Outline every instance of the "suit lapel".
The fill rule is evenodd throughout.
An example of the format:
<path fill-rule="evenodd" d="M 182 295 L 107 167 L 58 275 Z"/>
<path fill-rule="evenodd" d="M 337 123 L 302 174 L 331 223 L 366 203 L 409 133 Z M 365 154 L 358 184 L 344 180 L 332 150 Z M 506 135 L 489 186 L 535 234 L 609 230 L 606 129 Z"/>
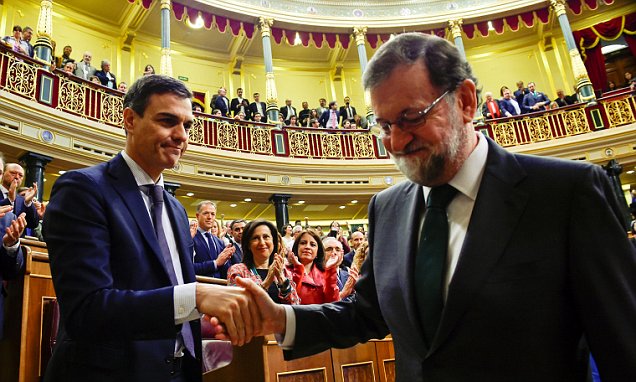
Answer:
<path fill-rule="evenodd" d="M 475 295 L 503 252 L 527 204 L 528 193 L 515 187 L 525 176 L 525 172 L 513 156 L 489 140 L 489 150 L 486 166 L 456 269 L 451 282 L 439 329 L 428 355 L 437 349 L 444 341 L 470 305 Z"/>
<path fill-rule="evenodd" d="M 132 217 L 138 226 L 143 235 L 143 238 L 151 249 L 157 261 L 162 265 L 167 279 L 169 280 L 169 274 L 159 246 L 149 213 L 143 200 L 139 189 L 132 173 L 121 155 L 119 153 L 114 159 L 109 162 L 108 173 L 112 180 L 114 190 L 119 194 L 123 202 L 127 207 Z"/>

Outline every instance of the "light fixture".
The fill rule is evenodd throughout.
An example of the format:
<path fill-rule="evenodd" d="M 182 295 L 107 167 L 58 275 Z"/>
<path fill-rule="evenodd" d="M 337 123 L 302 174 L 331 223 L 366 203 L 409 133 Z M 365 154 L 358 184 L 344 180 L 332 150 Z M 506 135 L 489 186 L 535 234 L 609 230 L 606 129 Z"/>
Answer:
<path fill-rule="evenodd" d="M 299 32 L 296 32 L 294 40 L 294 45 L 296 46 L 302 44 L 302 41 L 300 37 Z"/>
<path fill-rule="evenodd" d="M 45 178 L 42 180 L 45 182 L 47 182 L 47 179 Z"/>
<path fill-rule="evenodd" d="M 358 202 L 358 200 L 353 200 L 352 199 L 351 204 L 357 204 Z"/>
<path fill-rule="evenodd" d="M 62 175 L 66 173 L 66 171 L 65 170 L 61 170 L 57 172 L 59 173 L 57 174 Z"/>
<path fill-rule="evenodd" d="M 186 23 L 190 28 L 195 29 L 199 29 L 203 27 L 204 25 L 204 21 L 200 13 L 195 20 L 194 22 L 190 21 L 189 17 L 186 22 Z"/>
<path fill-rule="evenodd" d="M 628 170 L 630 171 L 626 171 L 626 174 L 632 174 L 636 171 L 632 170 Z"/>
<path fill-rule="evenodd" d="M 494 31 L 495 29 L 493 25 L 492 21 L 489 21 L 487 22 L 488 28 L 489 31 Z"/>
<path fill-rule="evenodd" d="M 186 196 L 190 197 L 194 196 L 194 193 L 193 192 L 189 192 L 185 194 L 187 195 Z"/>
<path fill-rule="evenodd" d="M 232 203 L 231 205 L 230 203 L 230 207 L 234 208 L 235 207 L 238 205 L 236 203 Z"/>
<path fill-rule="evenodd" d="M 607 54 L 620 50 L 627 48 L 627 45 L 619 44 L 611 44 L 609 45 L 603 46 L 601 49 L 602 54 Z"/>
<path fill-rule="evenodd" d="M 346 207 L 347 206 L 342 205 L 338 207 L 341 209 L 345 209 Z"/>
<path fill-rule="evenodd" d="M 304 200 L 300 200 L 296 203 L 299 204 L 303 204 L 306 202 Z"/>
<path fill-rule="evenodd" d="M 245 198 L 244 201 L 246 202 L 250 202 L 253 200 L 250 198 Z"/>

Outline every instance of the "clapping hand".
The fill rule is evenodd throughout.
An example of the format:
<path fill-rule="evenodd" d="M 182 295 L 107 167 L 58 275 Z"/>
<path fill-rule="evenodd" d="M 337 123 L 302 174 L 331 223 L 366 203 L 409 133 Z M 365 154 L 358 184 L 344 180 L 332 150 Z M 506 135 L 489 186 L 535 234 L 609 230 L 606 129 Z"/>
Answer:
<path fill-rule="evenodd" d="M 12 221 L 10 225 L 6 227 L 5 231 L 5 235 L 3 237 L 3 245 L 7 247 L 11 247 L 17 243 L 25 228 L 26 224 L 25 213 L 21 213 L 18 218 Z M 6 211 L 2 213 L 3 217 Z"/>
<path fill-rule="evenodd" d="M 328 260 L 326 261 L 325 266 L 325 270 L 330 269 L 331 269 L 338 266 L 342 261 L 344 256 L 342 251 L 338 252 L 334 252 Z"/>
<path fill-rule="evenodd" d="M 24 198 L 26 204 L 27 204 L 35 200 L 35 196 L 37 195 L 38 187 L 37 188 L 37 183 L 34 182 L 32 187 L 28 188 L 25 193 Z"/>
<path fill-rule="evenodd" d="M 195 220 L 191 220 L 193 221 L 190 221 L 189 227 L 192 239 L 193 238 L 194 238 L 197 232 L 198 226 L 198 222 Z"/>

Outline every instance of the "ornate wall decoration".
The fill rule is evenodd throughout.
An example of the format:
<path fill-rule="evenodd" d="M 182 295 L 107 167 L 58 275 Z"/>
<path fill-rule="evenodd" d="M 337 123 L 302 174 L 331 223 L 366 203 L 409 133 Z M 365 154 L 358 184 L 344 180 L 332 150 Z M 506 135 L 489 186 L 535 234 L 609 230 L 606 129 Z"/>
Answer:
<path fill-rule="evenodd" d="M 514 124 L 510 122 L 506 123 L 494 124 L 493 123 L 492 128 L 494 134 L 494 138 L 497 143 L 503 147 L 513 146 L 518 144 L 517 138 L 515 132 Z"/>
<path fill-rule="evenodd" d="M 342 157 L 342 150 L 340 138 L 340 134 L 325 134 L 321 135 L 322 141 L 321 139 L 323 155 L 325 157 Z"/>
<path fill-rule="evenodd" d="M 204 133 L 203 120 L 200 118 L 194 118 L 193 123 L 189 131 L 189 142 L 203 145 L 205 143 L 204 138 Z"/>
<path fill-rule="evenodd" d="M 85 105 L 86 100 L 85 97 L 85 89 L 81 84 L 71 81 L 63 77 L 60 77 L 59 98 L 59 103 L 58 108 L 70 111 L 77 114 L 84 115 Z"/>
<path fill-rule="evenodd" d="M 585 114 L 584 109 L 576 109 L 574 110 L 570 110 L 563 113 L 563 119 L 566 129 L 568 135 L 575 135 L 585 133 L 590 131 Z"/>
<path fill-rule="evenodd" d="M 270 129 L 262 128 L 251 128 L 251 134 L 252 150 L 253 152 L 271 154 L 272 150 L 271 136 Z"/>
<path fill-rule="evenodd" d="M 534 142 L 549 140 L 553 138 L 548 119 L 548 118 L 544 116 L 542 117 L 535 117 L 531 119 L 529 118 L 524 120 L 527 124 L 527 129 L 531 139 L 533 143 Z"/>
<path fill-rule="evenodd" d="M 607 114 L 610 124 L 610 128 L 622 125 L 629 123 L 636 122 L 634 115 L 630 107 L 628 99 L 624 99 L 620 100 L 603 102 L 603 106 Z"/>
<path fill-rule="evenodd" d="M 101 112 L 101 118 L 103 122 L 118 126 L 123 126 L 123 98 L 119 96 L 115 96 L 104 93 L 102 93 Z"/>
<path fill-rule="evenodd" d="M 217 122 L 217 138 L 218 146 L 222 148 L 231 149 L 238 149 L 238 125 L 231 124 L 222 120 L 221 122 Z"/>
<path fill-rule="evenodd" d="M 310 156 L 309 141 L 308 134 L 304 132 L 298 131 L 289 134 L 289 146 L 290 156 Z"/>
<path fill-rule="evenodd" d="M 373 136 L 368 134 L 359 134 L 354 136 L 353 140 L 354 144 L 354 154 L 356 158 L 375 158 L 375 154 L 373 144 Z"/>
<path fill-rule="evenodd" d="M 36 68 L 35 67 L 24 62 L 25 61 L 17 60 L 14 57 L 10 58 L 9 71 L 7 81 L 7 87 L 11 90 L 29 98 L 34 99 L 35 95 Z"/>

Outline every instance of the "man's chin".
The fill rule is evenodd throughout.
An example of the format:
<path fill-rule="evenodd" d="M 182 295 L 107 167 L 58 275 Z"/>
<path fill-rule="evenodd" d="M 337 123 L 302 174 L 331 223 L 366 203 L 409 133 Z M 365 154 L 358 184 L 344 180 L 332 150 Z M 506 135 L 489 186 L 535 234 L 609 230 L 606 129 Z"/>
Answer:
<path fill-rule="evenodd" d="M 440 176 L 441 170 L 432 165 L 432 157 L 422 158 L 413 156 L 409 157 L 399 156 L 397 157 L 393 157 L 394 162 L 402 174 L 403 174 L 412 182 L 424 186 L 435 184 L 435 180 Z"/>

